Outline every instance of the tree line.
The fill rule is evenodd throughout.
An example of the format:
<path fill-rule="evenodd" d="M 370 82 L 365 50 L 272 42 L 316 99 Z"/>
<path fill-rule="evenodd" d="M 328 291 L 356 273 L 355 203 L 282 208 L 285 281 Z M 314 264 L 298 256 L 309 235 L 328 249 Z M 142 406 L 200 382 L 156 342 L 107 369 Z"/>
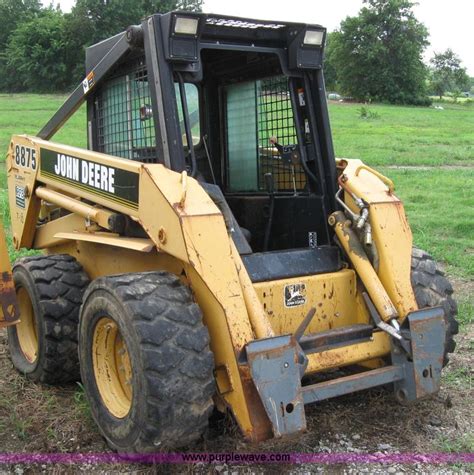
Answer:
<path fill-rule="evenodd" d="M 0 90 L 10 92 L 32 91 L 37 92 L 51 92 L 66 91 L 74 87 L 84 75 L 85 48 L 122 31 L 130 25 L 140 23 L 141 19 L 153 13 L 164 13 L 172 10 L 183 9 L 190 11 L 201 11 L 202 0 L 77 0 L 70 13 L 64 13 L 56 6 L 43 7 L 40 0 L 0 0 L 0 17 L 2 21 L 0 32 Z"/>
<path fill-rule="evenodd" d="M 325 74 L 328 89 L 361 101 L 386 101 L 392 103 L 427 105 L 430 101 L 427 94 L 443 96 L 447 90 L 456 94 L 470 89 L 472 85 L 459 57 L 449 49 L 434 56 L 427 67 L 423 61 L 423 54 L 428 44 L 428 30 L 413 14 L 414 1 L 409 0 L 364 0 L 364 5 L 356 17 L 347 17 L 336 31 L 328 34 L 325 61 Z M 0 34 L 0 90 L 11 92 L 31 91 L 38 92 L 54 92 L 71 90 L 84 76 L 84 52 L 86 47 L 122 31 L 129 25 L 139 23 L 142 18 L 153 13 L 161 13 L 176 9 L 201 11 L 202 0 L 77 0 L 70 13 L 64 13 L 57 7 L 42 7 L 40 0 L 0 0 L 0 16 L 2 23 Z"/>
<path fill-rule="evenodd" d="M 434 55 L 428 66 L 423 63 L 423 53 L 429 44 L 427 28 L 415 16 L 413 10 L 414 3 L 410 0 L 364 0 L 364 5 L 357 16 L 347 18 L 341 22 L 340 28 L 328 35 L 325 63 L 325 73 L 328 90 L 333 90 L 360 101 L 384 101 L 401 104 L 427 105 L 431 102 L 428 95 L 437 95 L 441 97 L 448 91 L 457 94 L 471 89 L 471 80 L 462 66 L 460 58 L 450 49 Z"/>

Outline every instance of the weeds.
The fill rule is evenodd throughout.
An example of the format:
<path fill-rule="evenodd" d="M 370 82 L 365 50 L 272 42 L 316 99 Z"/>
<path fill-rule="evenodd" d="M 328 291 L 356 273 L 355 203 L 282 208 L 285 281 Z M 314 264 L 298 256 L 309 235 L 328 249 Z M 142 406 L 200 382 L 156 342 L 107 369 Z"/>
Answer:
<path fill-rule="evenodd" d="M 379 114 L 375 111 L 372 110 L 365 106 L 363 106 L 359 109 L 358 110 L 360 119 L 366 119 L 368 120 L 379 119 Z"/>
<path fill-rule="evenodd" d="M 470 368 L 466 367 L 459 367 L 457 368 L 443 372 L 442 375 L 443 382 L 448 386 L 453 387 L 471 389 L 472 387 L 472 378 Z"/>
<path fill-rule="evenodd" d="M 473 324 L 474 320 L 474 304 L 472 300 L 472 296 L 467 298 L 461 299 L 458 303 L 458 313 L 457 320 L 461 326 Z"/>
<path fill-rule="evenodd" d="M 78 382 L 77 385 L 78 386 L 74 394 L 74 402 L 76 409 L 80 415 L 82 417 L 86 420 L 90 421 L 94 425 L 91 410 L 85 394 L 85 390 L 82 383 Z"/>
<path fill-rule="evenodd" d="M 437 445 L 442 452 L 449 453 L 463 453 L 465 454 L 474 452 L 474 435 L 469 433 L 465 434 L 461 434 L 455 438 L 445 436 L 441 436 L 437 443 Z M 472 465 L 468 464 L 460 463 L 455 463 L 451 466 L 455 471 L 452 473 L 457 473 L 456 470 L 462 471 L 466 473 L 471 473 Z"/>

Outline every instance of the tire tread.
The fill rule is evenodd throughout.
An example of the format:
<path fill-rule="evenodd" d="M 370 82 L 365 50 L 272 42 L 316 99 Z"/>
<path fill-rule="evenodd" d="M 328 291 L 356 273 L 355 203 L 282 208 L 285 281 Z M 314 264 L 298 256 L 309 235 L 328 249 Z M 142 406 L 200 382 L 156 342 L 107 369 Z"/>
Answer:
<path fill-rule="evenodd" d="M 453 352 L 456 346 L 453 336 L 458 334 L 459 328 L 456 318 L 457 312 L 457 306 L 456 302 L 453 298 L 453 287 L 436 261 L 427 252 L 413 247 L 412 256 L 411 271 L 411 279 L 417 303 L 420 308 L 435 306 L 442 306 L 445 312 L 446 332 L 446 337 L 444 359 L 443 365 L 445 366 L 449 360 L 449 353 Z"/>
<path fill-rule="evenodd" d="M 162 271 L 147 272 L 103 277 L 95 281 L 89 289 L 84 300 L 97 287 L 111 289 L 128 311 L 138 338 L 143 366 L 143 376 L 147 390 L 146 422 L 134 444 L 130 449 L 137 452 L 186 446 L 200 438 L 206 429 L 213 406 L 212 398 L 215 392 L 213 355 L 209 347 L 209 335 L 207 329 L 202 322 L 202 314 L 188 287 L 184 286 L 176 276 Z M 113 449 L 121 450 L 112 441 L 108 439 L 108 443 Z"/>
<path fill-rule="evenodd" d="M 21 267 L 31 275 L 37 293 L 44 323 L 44 342 L 45 348 L 38 376 L 40 382 L 48 384 L 59 384 L 80 380 L 78 352 L 78 338 L 77 334 L 80 304 L 89 281 L 81 266 L 71 255 L 52 255 L 50 256 L 30 256 L 19 259 L 14 266 L 14 272 Z"/>

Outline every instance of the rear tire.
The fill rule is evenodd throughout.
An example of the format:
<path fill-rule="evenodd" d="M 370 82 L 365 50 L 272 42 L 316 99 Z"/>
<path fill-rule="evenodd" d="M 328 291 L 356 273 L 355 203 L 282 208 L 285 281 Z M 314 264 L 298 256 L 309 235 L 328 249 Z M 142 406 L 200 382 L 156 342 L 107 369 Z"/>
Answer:
<path fill-rule="evenodd" d="M 50 256 L 33 256 L 20 259 L 13 267 L 13 277 L 20 307 L 20 324 L 8 327 L 8 337 L 11 359 L 16 369 L 32 381 L 50 384 L 58 384 L 79 380 L 79 365 L 77 345 L 78 318 L 83 296 L 89 281 L 80 264 L 70 255 L 52 255 Z"/>
<path fill-rule="evenodd" d="M 193 301 L 191 292 L 176 276 L 163 272 L 147 272 L 104 277 L 95 280 L 87 291 L 81 311 L 79 338 L 79 349 L 82 379 L 93 417 L 110 446 L 120 452 L 147 452 L 184 446 L 198 439 L 206 429 L 213 406 L 212 398 L 215 391 L 213 356 L 209 348 L 209 337 L 207 329 L 203 324 L 201 311 Z M 115 346 L 111 340 L 118 343 L 119 352 Z"/>
<path fill-rule="evenodd" d="M 453 290 L 452 286 L 434 259 L 426 252 L 414 247 L 412 252 L 411 275 L 411 280 L 417 303 L 420 309 L 428 307 L 439 306 L 443 307 L 445 316 L 446 330 L 446 335 L 443 365 L 445 367 L 449 360 L 448 354 L 454 352 L 456 344 L 453 337 L 458 333 L 458 322 L 456 321 L 457 309 L 456 301 L 452 298 Z"/>

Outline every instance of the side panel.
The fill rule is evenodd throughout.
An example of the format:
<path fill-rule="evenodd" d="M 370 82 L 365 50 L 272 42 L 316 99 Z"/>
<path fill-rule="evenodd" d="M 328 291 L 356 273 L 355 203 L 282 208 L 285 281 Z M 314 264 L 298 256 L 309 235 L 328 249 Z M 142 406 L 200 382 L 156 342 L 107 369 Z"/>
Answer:
<path fill-rule="evenodd" d="M 283 335 L 289 333 L 293 334 L 312 307 L 316 307 L 316 313 L 308 329 L 308 333 L 315 333 L 358 323 L 368 323 L 368 317 L 364 308 L 356 306 L 356 277 L 353 270 L 345 269 L 335 273 L 310 276 L 254 284 L 260 299 L 276 334 Z"/>

